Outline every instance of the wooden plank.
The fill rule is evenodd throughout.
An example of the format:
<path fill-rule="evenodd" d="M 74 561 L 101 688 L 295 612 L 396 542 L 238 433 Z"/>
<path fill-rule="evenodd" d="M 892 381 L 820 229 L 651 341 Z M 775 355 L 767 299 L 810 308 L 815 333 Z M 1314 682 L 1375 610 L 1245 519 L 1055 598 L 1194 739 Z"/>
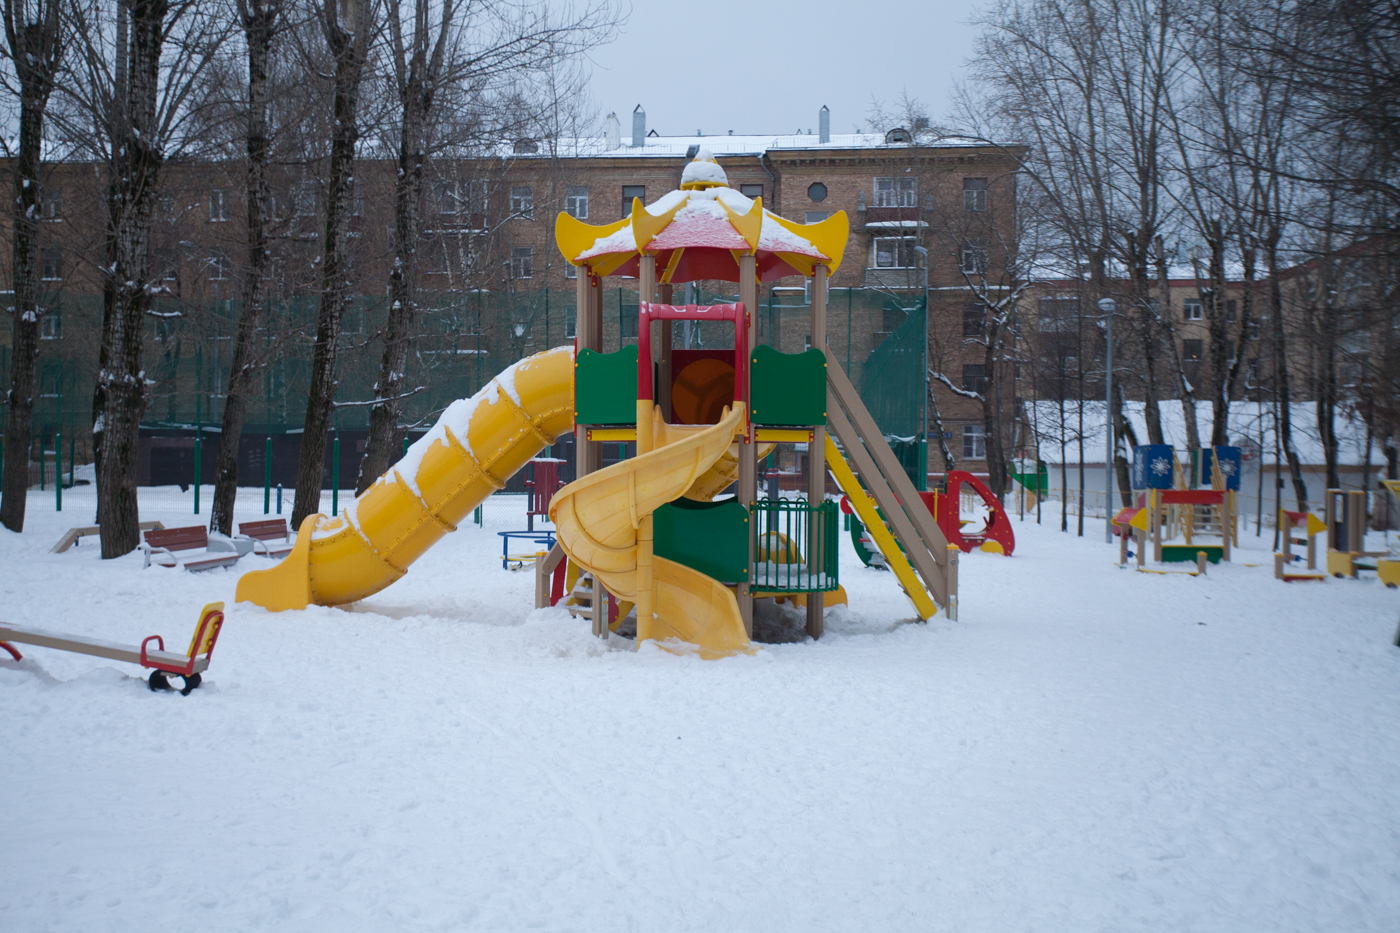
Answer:
<path fill-rule="evenodd" d="M 878 505 L 884 511 L 885 520 L 937 603 L 946 607 L 948 603 L 948 591 L 945 576 L 934 555 L 924 546 L 918 533 L 854 428 L 842 413 L 834 399 L 829 399 L 828 422 L 845 449 L 846 456 Z M 948 560 L 945 543 L 944 562 Z"/>
<path fill-rule="evenodd" d="M 81 526 L 70 529 L 51 550 L 50 553 L 62 553 L 71 548 L 82 537 L 100 535 L 100 526 L 93 526 Z M 139 522 L 138 531 L 158 530 L 164 527 L 162 523 L 158 521 Z"/>
<path fill-rule="evenodd" d="M 923 508 L 921 497 L 895 456 L 829 347 L 823 347 L 827 357 L 828 388 L 849 416 L 886 480 L 900 501 L 909 504 L 905 510 L 928 551 L 940 567 L 946 565 L 948 558 L 948 541 L 927 508 Z M 828 415 L 833 406 L 828 400 Z"/>
<path fill-rule="evenodd" d="M 0 623 L 0 641 L 29 644 L 136 664 L 140 664 L 140 647 L 115 643 L 68 634 L 38 629 L 26 629 Z M 171 652 L 154 650 L 146 652 L 149 659 L 172 666 L 182 667 L 188 663 L 188 656 Z M 208 668 L 207 657 L 196 659 L 195 672 L 200 672 Z"/>

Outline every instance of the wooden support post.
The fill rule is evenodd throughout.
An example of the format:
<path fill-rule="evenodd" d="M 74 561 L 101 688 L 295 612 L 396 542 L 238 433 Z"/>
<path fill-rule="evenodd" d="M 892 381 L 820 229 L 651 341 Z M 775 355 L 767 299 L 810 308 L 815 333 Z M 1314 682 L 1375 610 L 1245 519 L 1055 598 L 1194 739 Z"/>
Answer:
<path fill-rule="evenodd" d="M 1277 552 L 1274 556 L 1274 575 L 1276 579 L 1283 580 L 1285 575 L 1284 568 L 1288 560 L 1287 554 Z"/>
<path fill-rule="evenodd" d="M 738 502 L 750 511 L 757 497 L 757 474 L 756 447 L 752 425 L 749 421 L 745 435 L 738 447 Z M 739 257 L 739 295 L 748 317 L 748 334 L 750 354 L 757 342 L 757 328 L 758 286 L 755 255 L 744 254 Z M 739 583 L 737 599 L 747 636 L 753 638 L 753 600 L 748 583 Z M 755 557 L 755 535 L 751 533 L 747 535 L 749 552 L 746 566 L 753 568 Z"/>
<path fill-rule="evenodd" d="M 1229 563 L 1229 546 L 1231 546 L 1231 540 L 1235 535 L 1235 494 L 1226 488 L 1225 495 L 1221 495 L 1221 508 L 1219 512 L 1221 516 L 1221 541 L 1224 545 L 1221 549 L 1221 558 L 1225 563 Z"/>
<path fill-rule="evenodd" d="M 946 616 L 951 621 L 958 621 L 958 573 L 960 550 L 957 545 L 947 544 L 947 561 L 943 568 L 945 582 L 947 593 Z"/>
<path fill-rule="evenodd" d="M 580 352 L 585 349 L 602 351 L 602 299 L 601 282 L 585 267 L 580 268 L 576 284 L 576 349 Z M 588 439 L 587 425 L 575 424 L 575 457 L 576 477 L 581 478 L 598 470 L 601 464 L 601 444 Z M 598 637 L 606 637 L 608 630 L 606 615 L 606 593 L 599 580 L 593 578 L 590 614 L 592 633 Z"/>
<path fill-rule="evenodd" d="M 812 439 L 808 445 L 807 470 L 807 496 L 809 504 L 814 507 L 824 502 L 826 469 L 825 460 L 825 423 L 813 426 Z M 810 328 L 812 347 L 825 348 L 826 341 L 827 268 L 819 263 L 815 268 L 811 286 L 812 296 Z M 824 592 L 810 592 L 807 597 L 806 614 L 806 629 L 809 636 L 815 639 L 820 638 L 824 631 Z M 824 554 L 816 547 L 816 542 L 826 538 L 814 534 L 808 546 L 812 572 L 835 556 Z M 816 512 L 811 515 L 811 521 L 816 522 Z"/>
<path fill-rule="evenodd" d="M 1198 575 L 1205 575 L 1208 561 L 1207 552 L 1203 551 L 1196 551 L 1196 563 Z"/>
<path fill-rule="evenodd" d="M 1126 566 L 1128 559 L 1128 543 L 1130 536 L 1130 530 L 1128 526 L 1119 523 L 1118 527 L 1119 537 L 1119 566 Z"/>
<path fill-rule="evenodd" d="M 1307 546 L 1307 566 L 1309 570 L 1316 570 L 1316 536 L 1307 530 L 1307 519 L 1304 524 Z"/>
<path fill-rule="evenodd" d="M 1159 503 L 1159 491 L 1151 488 L 1148 492 L 1148 503 L 1150 511 L 1149 520 L 1152 529 L 1153 541 L 1153 558 L 1156 563 L 1162 563 L 1162 524 L 1161 507 Z"/>
<path fill-rule="evenodd" d="M 1134 533 L 1137 546 L 1136 557 L 1136 562 L 1139 569 L 1145 567 L 1147 536 L 1145 529 L 1134 529 Z"/>
<path fill-rule="evenodd" d="M 660 323 L 659 341 L 655 344 L 659 348 L 655 395 L 657 404 L 668 422 L 672 421 L 673 415 L 671 406 L 673 321 L 665 320 Z M 664 304 L 673 304 L 673 288 L 671 284 L 665 283 L 657 286 L 658 302 Z"/>

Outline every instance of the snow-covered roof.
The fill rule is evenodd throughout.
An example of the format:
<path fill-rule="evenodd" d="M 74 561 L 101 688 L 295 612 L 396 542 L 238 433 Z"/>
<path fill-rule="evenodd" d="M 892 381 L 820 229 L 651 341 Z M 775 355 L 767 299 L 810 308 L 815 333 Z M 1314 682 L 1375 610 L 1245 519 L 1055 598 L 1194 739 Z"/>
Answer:
<path fill-rule="evenodd" d="M 832 134 L 824 144 L 817 134 L 772 135 L 647 136 L 642 147 L 632 147 L 628 138 L 623 137 L 617 147 L 610 149 L 605 136 L 560 139 L 554 142 L 554 151 L 549 150 L 550 142 L 542 142 L 538 153 L 513 153 L 512 157 L 520 159 L 556 157 L 629 157 L 683 158 L 694 155 L 691 147 L 705 147 L 717 157 L 756 156 L 777 151 L 878 149 L 893 150 L 916 148 L 964 148 L 986 146 L 984 142 L 968 138 L 948 137 L 928 143 L 887 143 L 883 134 L 859 133 L 855 134 Z"/>

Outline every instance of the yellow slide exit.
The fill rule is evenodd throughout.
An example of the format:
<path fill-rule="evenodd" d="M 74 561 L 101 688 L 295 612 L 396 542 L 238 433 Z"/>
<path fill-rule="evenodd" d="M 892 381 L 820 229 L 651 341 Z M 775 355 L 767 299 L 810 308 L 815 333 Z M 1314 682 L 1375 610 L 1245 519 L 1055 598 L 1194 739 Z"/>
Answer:
<path fill-rule="evenodd" d="M 654 418 L 653 449 L 576 480 L 555 494 L 550 511 L 561 547 L 573 562 L 594 575 L 614 596 L 638 606 L 637 641 L 676 639 L 696 645 L 704 657 L 716 657 L 751 650 L 734 592 L 719 581 L 683 565 L 652 555 L 649 518 L 658 507 L 684 496 L 698 497 L 712 485 L 716 474 L 725 472 L 726 456 L 736 432 L 743 430 L 745 411 L 741 402 L 713 426 L 672 426 Z"/>

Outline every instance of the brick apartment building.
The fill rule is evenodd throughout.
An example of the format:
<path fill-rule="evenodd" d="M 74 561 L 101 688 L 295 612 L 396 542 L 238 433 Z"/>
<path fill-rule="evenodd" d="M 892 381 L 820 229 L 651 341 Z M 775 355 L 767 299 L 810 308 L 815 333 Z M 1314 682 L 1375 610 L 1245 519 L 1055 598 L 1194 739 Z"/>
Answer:
<path fill-rule="evenodd" d="M 428 390 L 412 401 L 421 417 L 474 390 L 511 360 L 572 338 L 574 273 L 553 245 L 553 218 L 563 210 L 597 225 L 622 218 L 636 196 L 648 203 L 678 186 L 681 169 L 702 145 L 715 154 L 734 188 L 788 219 L 810 223 L 844 209 L 852 228 L 842 266 L 832 281 L 829 343 L 859 386 L 870 353 L 900 327 L 923 295 L 924 275 L 916 246 L 929 250 L 930 332 L 960 328 L 966 313 L 964 267 L 995 283 L 1013 234 L 1016 152 L 963 139 L 922 142 L 906 130 L 869 134 L 662 137 L 647 129 L 639 106 L 627 136 L 611 115 L 601 137 L 570 140 L 514 140 L 487 158 L 437 158 L 430 166 L 419 251 L 423 310 L 414 359 Z M 217 425 L 241 291 L 245 217 L 240 162 L 172 163 L 165 168 L 151 243 L 151 279 L 162 290 L 149 328 L 146 361 L 151 389 L 146 421 L 156 433 L 182 433 L 194 420 Z M 41 254 L 45 294 L 38 435 L 63 426 L 86 442 L 100 326 L 104 169 L 92 163 L 47 165 Z M 316 262 L 324 229 L 322 165 L 278 166 L 273 179 L 273 262 L 263 404 L 253 406 L 248 432 L 295 432 L 299 427 L 320 274 Z M 351 230 L 351 276 L 358 296 L 342 331 L 340 401 L 369 399 L 381 352 L 377 340 L 392 255 L 393 161 L 369 157 L 360 161 Z M 789 352 L 807 346 L 805 279 L 764 283 L 759 338 Z M 967 427 L 966 468 L 980 471 L 980 405 L 937 387 L 938 406 L 955 448 Z M 605 347 L 612 349 L 636 340 L 636 293 L 623 284 L 605 305 Z M 365 408 L 345 410 L 342 477 L 353 476 Z M 958 345 L 939 363 L 954 374 L 981 361 L 981 347 Z M 732 283 L 694 283 L 694 301 L 727 295 Z M 0 338 L 0 377 L 8 380 L 8 327 Z M 262 434 L 247 445 L 261 479 Z"/>

